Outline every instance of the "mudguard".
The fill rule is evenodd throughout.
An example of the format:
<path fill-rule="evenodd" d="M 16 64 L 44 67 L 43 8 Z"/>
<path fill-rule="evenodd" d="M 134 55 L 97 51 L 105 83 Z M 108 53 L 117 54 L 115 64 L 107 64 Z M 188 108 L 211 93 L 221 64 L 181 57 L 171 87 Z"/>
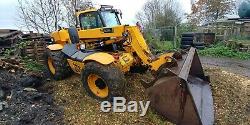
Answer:
<path fill-rule="evenodd" d="M 113 56 L 107 53 L 99 52 L 92 54 L 86 57 L 83 61 L 83 62 L 90 61 L 95 61 L 104 65 L 107 65 L 113 63 L 115 60 Z"/>
<path fill-rule="evenodd" d="M 64 48 L 63 45 L 59 44 L 54 44 L 47 46 L 48 49 L 52 51 L 61 50 Z"/>
<path fill-rule="evenodd" d="M 114 62 L 114 57 L 111 55 L 107 53 L 95 51 L 93 50 L 89 50 L 81 51 L 76 48 L 76 44 L 66 44 L 62 50 L 62 52 L 72 59 L 76 61 L 82 62 L 95 61 L 101 64 L 106 65 L 110 64 Z"/>

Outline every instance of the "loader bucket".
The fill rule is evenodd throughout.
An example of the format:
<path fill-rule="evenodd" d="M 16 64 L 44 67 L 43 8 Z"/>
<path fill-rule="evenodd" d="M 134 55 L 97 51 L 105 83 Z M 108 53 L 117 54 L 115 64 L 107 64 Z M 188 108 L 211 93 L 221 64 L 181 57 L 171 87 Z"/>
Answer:
<path fill-rule="evenodd" d="M 163 70 L 164 74 L 159 77 L 155 81 L 153 86 L 149 87 L 146 91 L 148 95 L 151 102 L 151 107 L 156 110 L 159 114 L 163 116 L 170 121 L 178 125 L 214 125 L 214 116 L 213 101 L 211 89 L 209 84 L 209 78 L 204 75 L 203 69 L 197 53 L 195 48 L 191 48 L 188 53 L 183 55 L 182 60 L 176 61 L 176 66 L 171 68 L 164 68 Z"/>

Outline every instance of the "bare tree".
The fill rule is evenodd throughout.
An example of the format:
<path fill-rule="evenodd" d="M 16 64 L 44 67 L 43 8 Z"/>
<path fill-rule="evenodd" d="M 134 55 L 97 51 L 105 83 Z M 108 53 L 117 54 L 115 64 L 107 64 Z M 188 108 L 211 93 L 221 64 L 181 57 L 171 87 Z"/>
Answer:
<path fill-rule="evenodd" d="M 91 0 L 33 0 L 35 1 L 27 0 L 18 0 L 19 3 L 18 8 L 18 18 L 19 18 L 18 22 L 18 26 L 22 28 L 23 27 L 29 30 L 35 30 L 36 32 L 40 32 L 49 33 L 57 29 L 61 24 L 61 23 L 65 22 L 67 23 L 67 27 L 76 25 L 76 10 L 79 9 L 85 9 L 93 6 L 92 5 Z"/>
<path fill-rule="evenodd" d="M 64 20 L 67 22 L 68 26 L 75 26 L 76 24 L 76 15 L 75 15 L 77 10 L 82 9 L 80 10 L 84 10 L 88 8 L 93 7 L 91 0 L 62 0 L 66 13 L 65 17 L 68 19 Z"/>
<path fill-rule="evenodd" d="M 179 9 L 179 5 L 176 1 L 172 0 L 149 0 L 148 3 L 147 1 L 143 7 L 142 11 L 138 12 L 136 16 L 139 21 L 145 26 L 143 27 L 153 28 L 157 28 L 165 26 L 174 26 L 180 23 L 181 19 L 181 17 Z"/>
<path fill-rule="evenodd" d="M 18 0 L 19 4 L 18 7 L 19 21 L 19 25 L 28 29 L 29 30 L 35 30 L 36 32 L 40 32 L 49 33 L 54 30 L 56 30 L 59 23 L 61 13 L 60 6 L 60 1 L 56 0 L 37 0 L 33 1 L 25 0 Z"/>

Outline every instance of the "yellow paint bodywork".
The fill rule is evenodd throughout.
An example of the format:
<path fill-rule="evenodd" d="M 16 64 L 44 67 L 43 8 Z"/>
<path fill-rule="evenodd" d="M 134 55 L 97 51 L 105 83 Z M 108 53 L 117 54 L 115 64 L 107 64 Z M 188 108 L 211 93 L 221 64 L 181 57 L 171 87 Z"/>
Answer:
<path fill-rule="evenodd" d="M 49 48 L 47 49 L 54 51 L 63 49 L 63 45 L 61 44 L 53 44 L 46 47 Z"/>
<path fill-rule="evenodd" d="M 130 71 L 130 67 L 133 66 L 134 60 L 135 62 L 133 55 L 132 57 L 131 53 L 122 53 L 119 57 L 119 59 L 116 64 L 123 72 L 127 72 Z"/>
<path fill-rule="evenodd" d="M 73 59 L 67 59 L 68 63 L 73 71 L 78 74 L 80 74 L 82 70 L 83 69 L 86 62 L 93 61 L 97 62 L 101 64 L 106 65 L 113 63 L 115 61 L 112 55 L 108 54 L 109 53 L 105 53 L 99 52 L 101 53 L 95 53 L 90 55 L 85 58 L 84 59 L 82 62 L 71 60 Z"/>
<path fill-rule="evenodd" d="M 76 13 L 77 17 L 79 17 L 79 15 L 83 13 L 96 12 L 98 10 L 95 8 L 90 8 L 92 9 L 83 10 L 85 11 L 80 11 Z"/>
<path fill-rule="evenodd" d="M 95 53 L 90 55 L 85 58 L 84 58 L 83 62 L 90 61 L 95 61 L 101 64 L 106 65 L 113 63 L 115 60 L 113 56 L 107 53 L 101 52 L 97 53 Z"/>
<path fill-rule="evenodd" d="M 77 33 L 79 33 L 79 37 L 82 39 L 89 39 L 104 38 L 121 37 L 123 32 L 125 31 L 125 27 L 122 25 L 120 26 L 112 27 L 113 31 L 112 33 L 104 33 L 103 28 L 89 29 L 85 30 L 81 30 Z"/>
<path fill-rule="evenodd" d="M 128 26 L 126 30 L 130 33 L 131 40 L 130 43 L 131 46 L 130 51 L 135 52 L 139 57 L 143 63 L 143 65 L 147 65 L 149 66 L 151 70 L 156 71 L 164 64 L 172 61 L 171 57 L 175 54 L 173 53 L 167 53 L 163 54 L 158 57 L 155 57 L 151 52 L 148 46 L 139 29 L 135 26 L 130 26 L 129 28 Z"/>
<path fill-rule="evenodd" d="M 82 62 L 76 61 L 69 59 L 67 59 L 69 65 L 74 72 L 78 74 L 81 74 L 81 72 L 84 67 L 84 63 Z"/>
<path fill-rule="evenodd" d="M 84 67 L 84 63 L 90 61 L 95 61 L 101 64 L 106 65 L 113 63 L 118 67 L 124 72 L 128 72 L 131 66 L 136 65 L 141 65 L 149 67 L 152 71 L 156 71 L 164 64 L 172 61 L 172 57 L 174 53 L 165 53 L 160 56 L 156 57 L 152 54 L 144 38 L 137 26 L 118 25 L 120 26 L 109 27 L 105 27 L 92 29 L 78 29 L 78 33 L 81 43 L 85 41 L 88 47 L 88 43 L 91 49 L 92 45 L 92 42 L 99 41 L 103 41 L 105 45 L 113 44 L 114 43 L 124 41 L 123 46 L 124 51 L 116 52 L 119 53 L 119 58 L 117 61 L 110 53 L 101 52 L 89 55 L 83 61 L 78 64 L 72 60 L 68 62 L 72 68 L 76 67 L 81 69 Z M 67 29 L 63 29 L 52 33 L 52 38 L 54 39 L 55 43 L 63 45 L 70 42 L 69 34 Z M 89 9 L 87 10 L 78 12 L 76 15 L 78 16 L 83 13 L 94 12 L 98 9 Z M 105 28 L 112 28 L 112 32 L 104 32 Z M 124 33 L 128 33 L 128 37 L 124 37 Z M 61 47 L 50 47 L 51 49 L 58 48 L 63 48 Z M 123 58 L 127 58 L 124 61 Z M 77 64 L 79 66 L 73 66 Z M 78 69 L 76 72 L 79 73 Z"/>
<path fill-rule="evenodd" d="M 62 29 L 58 31 L 56 31 L 51 33 L 51 37 L 52 37 L 55 43 L 64 45 L 65 44 L 69 42 L 70 40 L 69 36 L 68 31 L 67 29 Z"/>
<path fill-rule="evenodd" d="M 166 53 L 158 57 L 157 58 L 156 60 L 150 63 L 151 69 L 151 70 L 156 71 L 164 64 L 172 61 L 172 58 L 171 57 L 175 54 L 173 53 Z"/>
<path fill-rule="evenodd" d="M 120 55 L 121 58 L 115 63 L 123 72 L 128 72 L 130 68 L 133 64 L 137 64 L 140 63 L 140 62 L 136 62 L 135 57 L 132 56 L 134 52 L 138 56 L 141 61 L 142 65 L 149 66 L 151 70 L 156 71 L 158 70 L 160 66 L 168 62 L 172 61 L 171 57 L 173 56 L 173 53 L 167 53 L 162 55 L 158 57 L 155 57 L 151 52 L 144 38 L 139 29 L 135 26 L 128 26 L 122 25 L 120 26 L 112 27 L 113 31 L 112 33 L 104 33 L 101 28 L 92 29 L 84 30 L 79 30 L 78 33 L 80 38 L 83 39 L 89 40 L 93 39 L 110 38 L 110 40 L 106 41 L 106 44 L 110 44 L 116 42 L 122 38 L 122 33 L 126 32 L 125 31 L 129 33 L 129 37 L 127 41 L 123 44 L 127 46 L 123 48 L 127 51 L 119 53 L 125 53 Z M 86 57 L 83 61 L 83 62 L 90 61 L 95 61 L 100 63 L 104 65 L 112 64 L 115 60 L 113 56 L 109 54 L 104 52 L 99 52 L 101 53 L 96 53 Z M 62 49 L 64 44 L 68 42 L 65 41 L 69 41 L 68 34 L 67 30 L 63 29 L 62 31 L 54 32 L 52 35 L 54 39 L 55 40 L 59 43 L 48 47 L 52 50 L 58 49 Z M 128 63 L 124 63 L 124 60 L 120 60 L 125 55 L 128 57 L 130 61 Z M 82 69 L 82 65 L 77 66 Z M 77 73 L 79 73 L 78 70 Z M 62 45 L 57 45 L 60 44 Z"/>

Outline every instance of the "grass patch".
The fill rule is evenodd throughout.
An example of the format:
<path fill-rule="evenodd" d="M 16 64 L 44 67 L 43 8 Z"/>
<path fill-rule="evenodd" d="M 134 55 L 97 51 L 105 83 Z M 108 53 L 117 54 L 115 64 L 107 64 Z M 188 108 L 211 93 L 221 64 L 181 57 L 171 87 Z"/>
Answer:
<path fill-rule="evenodd" d="M 24 68 L 31 71 L 39 72 L 43 72 L 45 70 L 45 66 L 41 64 L 38 63 L 38 62 L 31 59 L 25 58 L 23 58 L 22 61 L 24 64 Z"/>
<path fill-rule="evenodd" d="M 151 50 L 154 54 L 157 53 L 161 53 L 167 51 L 176 50 L 176 48 L 174 46 L 172 41 L 162 41 L 155 39 L 151 39 L 147 40 L 148 42 L 148 44 L 151 49 Z"/>
<path fill-rule="evenodd" d="M 207 49 L 201 50 L 200 49 L 199 54 L 203 56 L 218 57 L 224 57 L 233 58 L 245 60 L 250 59 L 250 53 L 244 52 L 242 52 L 236 51 L 232 49 L 221 44 L 217 44 L 219 45 L 215 45 L 210 48 L 205 48 Z"/>
<path fill-rule="evenodd" d="M 160 51 L 173 50 L 175 49 L 171 41 L 162 41 L 160 42 L 155 42 L 155 48 Z"/>

